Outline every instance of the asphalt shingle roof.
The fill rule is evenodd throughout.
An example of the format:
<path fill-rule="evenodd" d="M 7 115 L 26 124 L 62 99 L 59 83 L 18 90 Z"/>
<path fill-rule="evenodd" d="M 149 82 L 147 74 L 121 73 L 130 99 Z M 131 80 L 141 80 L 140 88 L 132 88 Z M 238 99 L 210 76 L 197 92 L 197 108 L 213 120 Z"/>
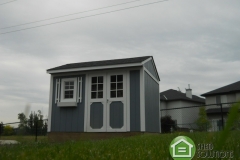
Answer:
<path fill-rule="evenodd" d="M 209 114 L 221 113 L 221 108 L 210 108 L 212 109 L 208 109 L 207 108 L 206 113 Z M 226 107 L 228 108 L 222 108 L 222 112 L 226 113 L 229 112 L 230 108 L 231 107 Z"/>
<path fill-rule="evenodd" d="M 132 58 L 118 59 L 109 60 L 97 61 L 85 62 L 75 63 L 67 64 L 60 66 L 49 69 L 46 71 L 50 71 L 64 69 L 68 69 L 79 68 L 90 67 L 105 66 L 112 65 L 127 64 L 136 63 L 140 63 L 153 56 L 145 56 L 143 57 L 136 57 Z"/>
<path fill-rule="evenodd" d="M 160 93 L 160 100 L 163 101 L 171 101 L 182 100 L 195 102 L 204 104 L 205 103 L 205 99 L 203 98 L 197 97 L 199 96 L 192 95 L 192 99 L 187 97 L 186 98 L 186 94 L 178 91 L 176 90 L 170 89 L 166 91 Z"/>
<path fill-rule="evenodd" d="M 239 92 L 240 90 L 240 81 L 233 83 L 228 85 L 214 90 L 203 94 L 200 96 L 204 96 L 205 97 L 211 95 L 217 95 L 221 94 L 232 93 Z"/>

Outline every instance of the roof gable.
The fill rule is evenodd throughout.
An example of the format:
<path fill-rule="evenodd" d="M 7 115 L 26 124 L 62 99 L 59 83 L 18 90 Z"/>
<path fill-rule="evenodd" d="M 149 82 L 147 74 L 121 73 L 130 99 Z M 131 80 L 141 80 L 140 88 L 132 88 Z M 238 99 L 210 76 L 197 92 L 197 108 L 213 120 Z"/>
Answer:
<path fill-rule="evenodd" d="M 160 80 L 156 67 L 153 59 L 151 57 L 151 59 L 144 63 L 144 67 L 158 80 Z"/>
<path fill-rule="evenodd" d="M 233 83 L 223 87 L 219 88 L 203 94 L 200 96 L 204 96 L 204 97 L 212 95 L 216 95 L 230 93 L 234 93 L 239 91 L 240 93 L 240 81 Z"/>
<path fill-rule="evenodd" d="M 94 67 L 109 66 L 109 69 L 112 66 L 121 65 L 136 64 L 140 64 L 146 60 L 150 58 L 152 58 L 152 56 L 146 56 L 142 57 L 136 57 L 132 58 L 118 59 L 109 60 L 95 61 L 87 62 L 73 63 L 60 66 L 52 68 L 47 70 L 48 73 L 52 73 L 50 72 L 55 71 L 62 70 L 63 72 L 66 71 L 73 69 Z"/>
<path fill-rule="evenodd" d="M 186 94 L 176 90 L 170 89 L 166 91 L 160 93 L 160 100 L 163 101 L 174 101 L 179 100 L 190 101 L 200 103 L 205 103 L 205 99 L 203 98 L 201 98 L 195 95 L 192 95 L 192 99 L 187 97 L 186 98 Z"/>

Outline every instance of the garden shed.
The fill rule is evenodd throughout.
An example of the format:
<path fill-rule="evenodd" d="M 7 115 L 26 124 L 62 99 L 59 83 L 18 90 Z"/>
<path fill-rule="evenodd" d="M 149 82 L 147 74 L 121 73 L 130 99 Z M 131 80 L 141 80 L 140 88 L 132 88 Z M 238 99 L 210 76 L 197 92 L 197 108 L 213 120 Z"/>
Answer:
<path fill-rule="evenodd" d="M 62 133 L 67 134 L 89 132 L 109 132 L 113 133 L 118 132 L 160 132 L 160 116 L 159 83 L 160 79 L 152 56 L 145 56 L 132 58 L 85 62 L 68 64 L 46 70 L 51 75 L 50 82 L 49 116 L 48 121 L 48 131 L 49 135 L 54 135 Z"/>

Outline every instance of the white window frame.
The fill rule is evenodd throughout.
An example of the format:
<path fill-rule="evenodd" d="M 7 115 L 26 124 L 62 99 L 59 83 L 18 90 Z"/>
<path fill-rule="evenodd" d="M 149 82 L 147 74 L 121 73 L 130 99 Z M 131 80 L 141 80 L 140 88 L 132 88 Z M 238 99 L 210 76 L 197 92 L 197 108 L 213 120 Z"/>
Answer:
<path fill-rule="evenodd" d="M 61 102 L 77 102 L 77 86 L 78 88 L 77 83 L 77 78 L 63 78 L 61 81 Z M 68 81 L 74 81 L 74 89 L 73 98 L 69 98 L 65 99 L 64 97 L 65 87 L 65 82 L 66 82 Z"/>
<path fill-rule="evenodd" d="M 61 102 L 60 101 L 60 89 L 61 79 L 56 79 L 56 83 L 55 94 L 55 103 Z"/>
<path fill-rule="evenodd" d="M 77 80 L 78 85 L 77 86 L 77 92 L 78 98 L 77 96 L 77 101 L 81 103 L 82 101 L 82 77 L 78 77 Z M 79 89 L 80 87 L 80 91 Z"/>

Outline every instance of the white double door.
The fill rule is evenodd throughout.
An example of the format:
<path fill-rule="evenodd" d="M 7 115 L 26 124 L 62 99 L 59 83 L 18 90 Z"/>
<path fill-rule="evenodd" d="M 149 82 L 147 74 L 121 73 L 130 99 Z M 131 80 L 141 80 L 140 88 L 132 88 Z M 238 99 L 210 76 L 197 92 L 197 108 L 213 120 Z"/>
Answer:
<path fill-rule="evenodd" d="M 125 132 L 127 128 L 126 125 L 126 100 L 127 96 L 126 96 L 127 78 L 125 72 L 109 72 L 99 73 L 95 74 L 89 74 L 88 77 L 88 89 L 87 87 L 88 92 L 87 113 L 87 132 Z"/>

